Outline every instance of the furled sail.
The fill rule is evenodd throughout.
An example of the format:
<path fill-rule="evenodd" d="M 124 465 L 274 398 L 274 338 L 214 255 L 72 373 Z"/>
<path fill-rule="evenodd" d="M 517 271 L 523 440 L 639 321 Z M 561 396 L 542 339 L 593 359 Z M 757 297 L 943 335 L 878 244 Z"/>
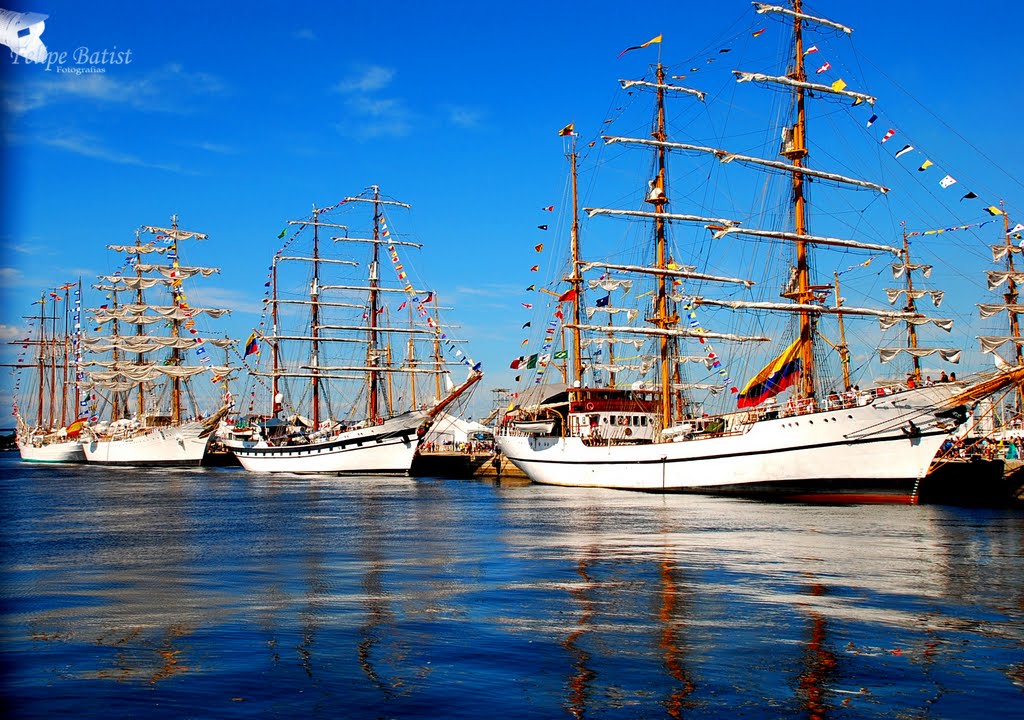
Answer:
<path fill-rule="evenodd" d="M 905 354 L 920 358 L 938 354 L 943 360 L 953 363 L 959 363 L 962 351 L 956 348 L 880 348 L 879 351 L 880 362 L 885 363 L 890 362 L 900 354 Z"/>
<path fill-rule="evenodd" d="M 905 288 L 886 288 L 885 292 L 890 304 L 895 304 L 901 295 L 914 299 L 919 299 L 926 296 L 930 296 L 935 307 L 940 305 L 944 296 L 944 291 L 936 290 L 909 290 Z"/>

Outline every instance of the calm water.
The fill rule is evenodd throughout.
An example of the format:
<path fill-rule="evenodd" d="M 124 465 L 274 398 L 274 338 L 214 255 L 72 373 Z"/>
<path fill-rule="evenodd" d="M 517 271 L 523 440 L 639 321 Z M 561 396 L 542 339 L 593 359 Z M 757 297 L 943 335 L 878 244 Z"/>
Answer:
<path fill-rule="evenodd" d="M 797 717 L 906 718 L 1024 717 L 1024 512 L 912 506 L 814 507 L 686 496 L 663 496 L 439 479 L 293 478 L 248 475 L 238 470 L 138 471 L 23 466 L 0 459 L 3 619 L 0 634 L 5 712 L 7 717 L 182 717 L 521 718 Z"/>

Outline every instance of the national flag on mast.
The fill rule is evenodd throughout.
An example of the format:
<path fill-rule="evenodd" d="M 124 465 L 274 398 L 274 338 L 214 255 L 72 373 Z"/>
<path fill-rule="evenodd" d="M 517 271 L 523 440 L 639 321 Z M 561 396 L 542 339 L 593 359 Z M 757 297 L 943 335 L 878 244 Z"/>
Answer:
<path fill-rule="evenodd" d="M 644 43 L 640 45 L 628 47 L 617 56 L 620 57 L 626 53 L 633 50 L 646 48 L 652 44 L 658 43 L 661 44 L 663 35 L 659 34 L 659 35 Z"/>
<path fill-rule="evenodd" d="M 801 342 L 798 338 L 777 357 L 750 380 L 737 396 L 738 408 L 754 407 L 760 404 L 770 397 L 774 396 L 786 389 L 796 381 L 802 369 L 802 362 L 799 356 Z"/>
<path fill-rule="evenodd" d="M 249 337 L 246 342 L 243 358 L 247 357 L 252 354 L 259 354 L 258 334 L 254 331 Z"/>

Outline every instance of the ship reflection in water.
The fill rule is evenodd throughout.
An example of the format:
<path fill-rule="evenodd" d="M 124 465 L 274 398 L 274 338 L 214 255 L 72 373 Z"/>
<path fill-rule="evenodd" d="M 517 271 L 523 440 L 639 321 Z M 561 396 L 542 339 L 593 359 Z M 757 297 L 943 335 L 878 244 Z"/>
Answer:
<path fill-rule="evenodd" d="M 915 506 L 841 506 L 778 505 L 712 497 L 672 496 L 437 479 L 252 476 L 234 470 L 120 471 L 92 467 L 40 468 L 2 461 L 4 695 L 19 717 L 203 716 L 420 717 L 812 717 L 972 716 L 979 708 L 1021 705 L 1024 642 L 1024 517 L 1018 512 Z"/>

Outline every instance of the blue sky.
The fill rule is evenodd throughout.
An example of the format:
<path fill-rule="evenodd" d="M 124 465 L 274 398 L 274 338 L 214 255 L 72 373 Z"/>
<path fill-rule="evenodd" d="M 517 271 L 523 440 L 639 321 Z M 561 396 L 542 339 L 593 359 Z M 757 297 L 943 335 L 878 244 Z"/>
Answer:
<path fill-rule="evenodd" d="M 5 48 L 2 56 L 4 188 L 0 272 L 4 295 L 0 328 L 4 341 L 24 336 L 22 316 L 42 288 L 116 269 L 121 259 L 104 245 L 129 241 L 139 224 L 163 224 L 176 212 L 184 227 L 208 232 L 210 239 L 189 252 L 190 261 L 223 267 L 223 273 L 204 299 L 235 309 L 227 331 L 243 340 L 258 320 L 266 269 L 284 223 L 375 184 L 414 209 L 397 218 L 403 231 L 427 245 L 418 271 L 453 307 L 472 354 L 488 372 L 471 414 L 479 416 L 490 403 L 490 388 L 513 385 L 508 360 L 520 354 L 526 285 L 552 279 L 529 273 L 536 242 L 553 245 L 566 224 L 540 208 L 564 204 L 565 163 L 557 130 L 572 120 L 585 140 L 595 137 L 615 101 L 618 78 L 640 76 L 658 49 L 617 54 L 662 32 L 665 62 L 691 62 L 732 44 L 751 70 L 777 47 L 783 32 L 754 14 L 748 2 L 668 3 L 647 14 L 623 3 L 390 3 L 384 11 L 372 3 L 87 3 L 36 0 L 7 3 L 7 8 L 49 14 L 43 39 L 50 50 L 131 51 L 131 62 L 81 76 L 11 61 Z M 885 2 L 816 3 L 808 9 L 852 26 L 859 71 L 891 118 L 941 165 L 986 198 L 1005 198 L 1012 215 L 1024 198 L 1019 172 L 1024 154 L 1018 106 L 1024 68 L 1018 46 L 1024 11 L 1017 3 Z M 938 252 L 980 259 L 991 236 L 966 235 Z M 952 200 L 948 213 L 932 208 L 920 215 L 945 224 L 983 220 Z M 962 293 L 981 303 L 983 286 L 963 280 Z M 750 30 L 768 26 L 762 45 L 751 45 Z M 10 379 L 0 376 L 0 394 L 9 398 Z M 4 347 L 4 362 L 10 362 L 19 349 Z M 687 82 L 699 88 L 705 76 L 694 75 Z"/>

